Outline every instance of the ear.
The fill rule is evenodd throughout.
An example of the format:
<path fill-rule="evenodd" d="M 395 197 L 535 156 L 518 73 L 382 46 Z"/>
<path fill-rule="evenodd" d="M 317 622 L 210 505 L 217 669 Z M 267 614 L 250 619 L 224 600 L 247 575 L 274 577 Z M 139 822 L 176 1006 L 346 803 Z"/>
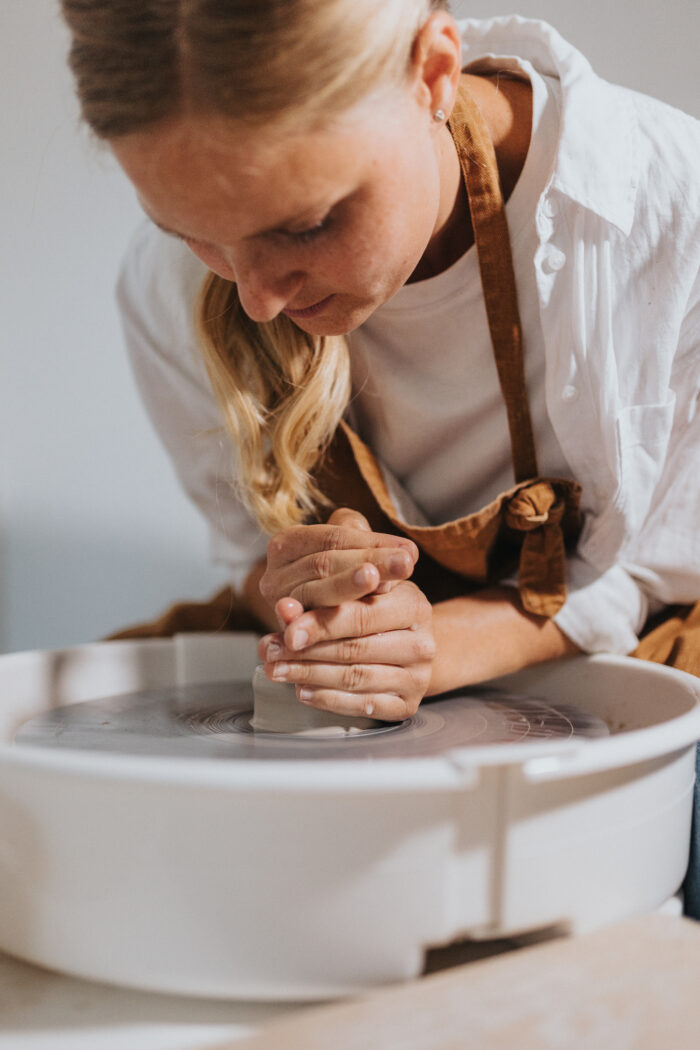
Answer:
<path fill-rule="evenodd" d="M 443 10 L 433 13 L 420 28 L 414 41 L 412 56 L 412 85 L 416 101 L 432 115 L 441 109 L 448 118 L 455 102 L 461 71 L 461 40 L 458 27 L 451 15 Z"/>

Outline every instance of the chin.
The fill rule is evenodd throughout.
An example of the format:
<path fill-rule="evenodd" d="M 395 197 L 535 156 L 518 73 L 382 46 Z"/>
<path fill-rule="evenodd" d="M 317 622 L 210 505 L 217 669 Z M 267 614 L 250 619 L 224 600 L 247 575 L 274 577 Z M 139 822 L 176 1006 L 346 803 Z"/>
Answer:
<path fill-rule="evenodd" d="M 330 319 L 324 318 L 294 319 L 293 323 L 301 330 L 310 335 L 322 337 L 340 336 L 348 334 L 360 326 L 369 314 L 356 319 Z"/>
<path fill-rule="evenodd" d="M 316 317 L 294 319 L 294 324 L 303 331 L 313 336 L 338 336 L 347 335 L 362 325 L 371 315 L 380 303 L 363 304 L 363 305 L 337 312 L 334 317 L 329 310 L 328 315 L 322 314 Z"/>

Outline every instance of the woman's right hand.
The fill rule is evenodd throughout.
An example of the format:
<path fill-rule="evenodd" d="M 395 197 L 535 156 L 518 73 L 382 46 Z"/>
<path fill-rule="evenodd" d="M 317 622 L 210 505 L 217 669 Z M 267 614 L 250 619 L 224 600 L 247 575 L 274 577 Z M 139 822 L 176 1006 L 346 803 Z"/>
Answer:
<path fill-rule="evenodd" d="M 292 599 L 306 610 L 323 607 L 332 607 L 376 593 L 385 592 L 412 575 L 418 556 L 418 547 L 408 538 L 373 532 L 365 518 L 354 510 L 344 508 L 335 511 L 326 525 L 305 525 L 290 527 L 275 535 L 268 544 L 267 566 L 259 582 L 260 593 L 269 607 L 275 608 L 281 599 Z"/>

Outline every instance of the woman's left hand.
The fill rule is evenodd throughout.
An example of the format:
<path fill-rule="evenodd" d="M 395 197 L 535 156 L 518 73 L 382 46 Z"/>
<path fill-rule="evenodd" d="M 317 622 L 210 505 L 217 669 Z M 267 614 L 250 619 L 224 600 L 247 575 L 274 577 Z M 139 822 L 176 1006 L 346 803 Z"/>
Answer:
<path fill-rule="evenodd" d="M 432 607 L 419 588 L 408 580 L 395 585 L 391 591 L 305 612 L 299 602 L 289 598 L 278 601 L 277 611 L 287 625 L 283 632 L 265 636 L 260 642 L 259 653 L 269 679 L 296 684 L 299 701 L 310 706 L 344 715 L 369 716 L 380 720 L 397 721 L 413 716 L 428 690 L 436 648 L 432 629 Z"/>

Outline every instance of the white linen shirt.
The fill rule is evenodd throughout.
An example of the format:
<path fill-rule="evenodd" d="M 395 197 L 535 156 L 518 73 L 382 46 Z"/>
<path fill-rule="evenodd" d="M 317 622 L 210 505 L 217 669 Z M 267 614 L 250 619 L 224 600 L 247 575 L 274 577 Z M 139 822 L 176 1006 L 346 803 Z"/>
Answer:
<path fill-rule="evenodd" d="M 700 123 L 669 106 L 599 79 L 579 53 L 543 22 L 511 17 L 461 23 L 465 63 L 476 73 L 480 57 L 508 66 L 508 56 L 525 58 L 542 75 L 560 79 L 562 98 L 560 134 L 552 171 L 535 210 L 538 246 L 533 259 L 545 353 L 546 408 L 555 434 L 573 474 L 583 487 L 584 530 L 568 567 L 569 597 L 555 621 L 584 651 L 630 652 L 649 611 L 664 604 L 700 600 L 700 215 Z M 147 225 L 137 231 L 120 276 L 118 294 L 131 361 L 144 401 L 185 489 L 209 520 L 214 558 L 230 566 L 233 582 L 239 586 L 252 564 L 265 554 L 266 540 L 229 485 L 234 459 L 197 350 L 192 319 L 195 297 L 206 270 L 183 245 Z"/>

